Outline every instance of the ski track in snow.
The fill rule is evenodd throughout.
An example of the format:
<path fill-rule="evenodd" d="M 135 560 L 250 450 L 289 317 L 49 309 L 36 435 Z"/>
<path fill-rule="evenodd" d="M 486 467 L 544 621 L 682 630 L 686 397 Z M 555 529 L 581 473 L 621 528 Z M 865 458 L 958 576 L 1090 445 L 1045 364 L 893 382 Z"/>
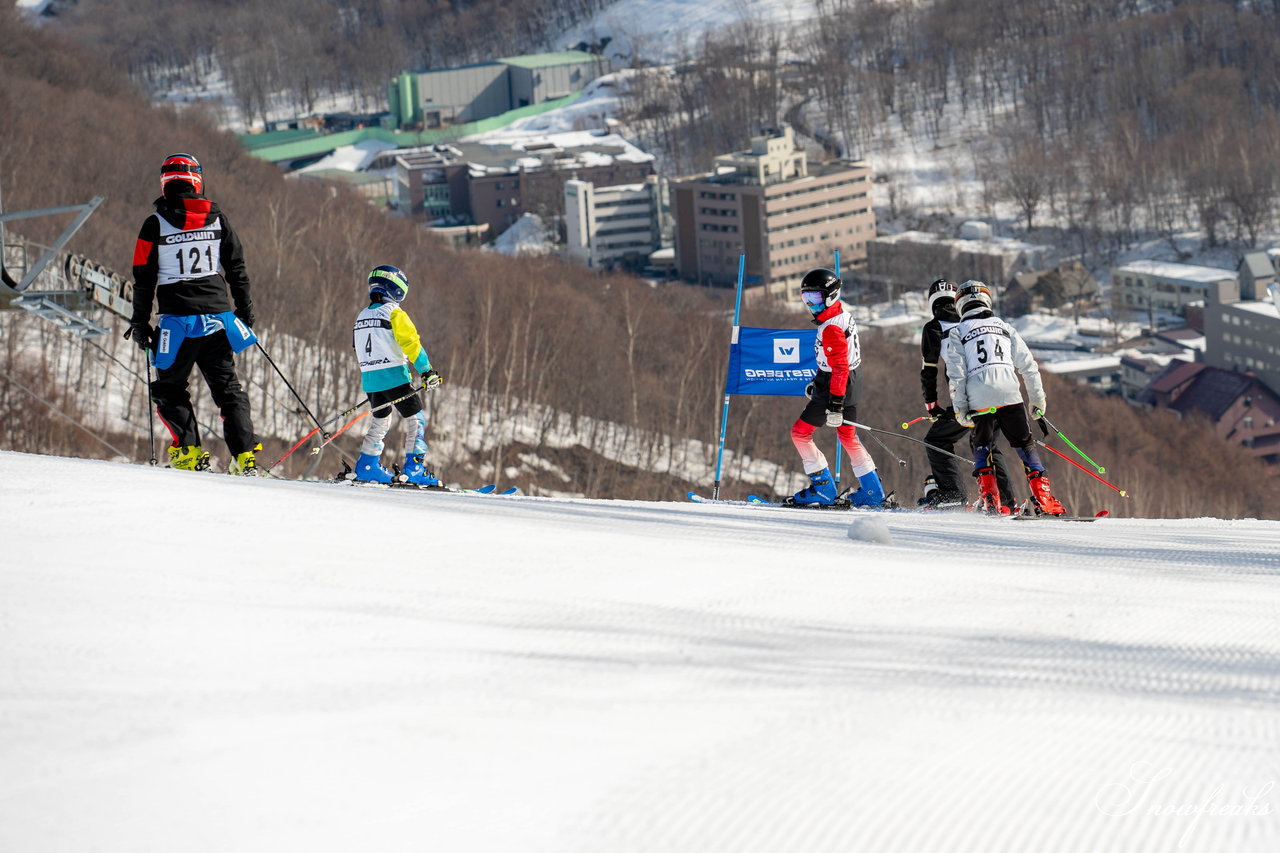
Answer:
<path fill-rule="evenodd" d="M 1108 519 L 1091 524 L 985 519 L 962 513 L 880 513 L 893 544 L 851 542 L 845 532 L 860 514 L 733 506 L 419 493 L 188 474 L 129 465 L 0 453 L 0 495 L 10 520 L 0 587 L 0 851 L 167 850 L 184 850 L 872 851 L 1273 851 L 1280 845 L 1280 794 L 1266 787 L 1280 777 L 1280 633 L 1277 628 L 1280 522 Z M 1160 806 L 1244 805 L 1252 793 L 1265 814 L 1163 815 Z"/>

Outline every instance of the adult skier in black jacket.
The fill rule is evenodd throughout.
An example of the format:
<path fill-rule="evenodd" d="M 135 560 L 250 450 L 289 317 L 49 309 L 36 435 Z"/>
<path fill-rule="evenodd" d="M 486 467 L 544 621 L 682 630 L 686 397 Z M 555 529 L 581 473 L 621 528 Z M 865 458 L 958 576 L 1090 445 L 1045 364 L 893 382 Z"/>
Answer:
<path fill-rule="evenodd" d="M 224 437 L 232 458 L 229 471 L 234 474 L 256 473 L 254 433 L 249 400 L 236 375 L 233 354 L 257 342 L 251 330 L 254 320 L 249 280 L 239 239 L 218 206 L 203 195 L 202 166 L 189 154 L 173 154 L 161 166 L 162 196 L 154 201 L 156 212 L 145 220 L 135 245 L 133 313 L 125 336 L 152 354 L 159 377 L 150 385 L 157 410 L 174 438 L 169 451 L 170 467 L 186 469 L 208 468 L 209 454 L 202 449 L 198 427 L 187 385 L 192 366 L 198 366 L 222 415 Z M 152 301 L 158 303 L 158 328 L 151 328 Z"/>
<path fill-rule="evenodd" d="M 930 446 L 927 453 L 936 489 L 926 485 L 927 494 L 920 499 L 920 505 L 934 508 L 964 505 L 966 501 L 964 481 L 956 458 L 945 454 L 954 452 L 955 444 L 968 433 L 972 439 L 972 432 L 956 423 L 954 407 L 939 404 L 937 383 L 942 344 L 948 333 L 961 319 L 955 307 L 957 287 L 941 277 L 931 284 L 928 293 L 929 306 L 934 316 L 922 328 L 921 339 L 922 364 L 920 378 L 926 409 L 932 422 L 924 441 Z M 994 466 L 1003 505 L 1014 506 L 1014 497 L 1009 477 L 999 450 L 993 447 L 990 457 Z"/>

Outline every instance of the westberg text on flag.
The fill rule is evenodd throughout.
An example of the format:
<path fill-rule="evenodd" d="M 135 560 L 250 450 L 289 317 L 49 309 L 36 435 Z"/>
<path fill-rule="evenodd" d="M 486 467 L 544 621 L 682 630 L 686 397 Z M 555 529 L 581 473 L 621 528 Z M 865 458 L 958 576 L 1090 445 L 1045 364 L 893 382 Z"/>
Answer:
<path fill-rule="evenodd" d="M 816 330 L 787 330 L 739 327 L 736 339 L 731 346 L 729 363 L 725 386 L 725 395 L 742 395 L 804 396 L 806 385 L 814 379 L 817 371 L 814 347 Z"/>

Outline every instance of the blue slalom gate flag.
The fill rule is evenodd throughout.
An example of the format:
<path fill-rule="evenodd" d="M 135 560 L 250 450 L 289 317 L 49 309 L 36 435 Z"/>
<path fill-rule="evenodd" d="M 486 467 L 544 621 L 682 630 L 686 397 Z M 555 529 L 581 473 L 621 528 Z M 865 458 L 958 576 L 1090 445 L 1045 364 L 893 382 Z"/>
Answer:
<path fill-rule="evenodd" d="M 736 327 L 732 343 L 724 393 L 730 395 L 804 396 L 806 386 L 818 373 L 814 349 L 816 330 L 775 329 Z"/>

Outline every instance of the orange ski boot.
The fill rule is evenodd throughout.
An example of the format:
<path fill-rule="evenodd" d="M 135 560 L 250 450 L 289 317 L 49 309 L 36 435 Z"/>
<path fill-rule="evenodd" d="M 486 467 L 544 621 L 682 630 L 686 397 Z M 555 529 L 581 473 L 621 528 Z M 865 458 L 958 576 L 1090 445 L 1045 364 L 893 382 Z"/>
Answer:
<path fill-rule="evenodd" d="M 1038 512 L 1042 514 L 1059 515 L 1065 515 L 1066 511 L 1064 506 L 1052 495 L 1049 481 L 1044 472 L 1032 472 L 1028 474 L 1028 479 L 1033 501 Z"/>

